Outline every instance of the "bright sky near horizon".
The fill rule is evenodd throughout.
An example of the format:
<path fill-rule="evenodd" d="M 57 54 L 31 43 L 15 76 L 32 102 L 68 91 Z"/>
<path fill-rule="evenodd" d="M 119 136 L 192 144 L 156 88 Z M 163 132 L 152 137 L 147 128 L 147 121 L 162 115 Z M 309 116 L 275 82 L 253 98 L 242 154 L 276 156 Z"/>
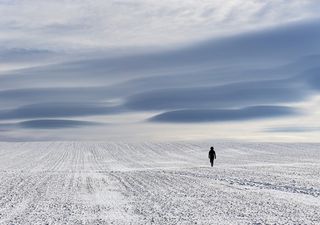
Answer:
<path fill-rule="evenodd" d="M 181 0 L 138 0 L 134 1 L 122 0 L 0 0 L 0 141 L 83 140 L 131 140 L 222 139 L 236 139 L 274 141 L 316 141 L 320 131 L 319 117 L 320 89 L 320 25 L 319 18 L 320 2 L 316 0 L 269 0 L 265 1 L 251 0 Z"/>

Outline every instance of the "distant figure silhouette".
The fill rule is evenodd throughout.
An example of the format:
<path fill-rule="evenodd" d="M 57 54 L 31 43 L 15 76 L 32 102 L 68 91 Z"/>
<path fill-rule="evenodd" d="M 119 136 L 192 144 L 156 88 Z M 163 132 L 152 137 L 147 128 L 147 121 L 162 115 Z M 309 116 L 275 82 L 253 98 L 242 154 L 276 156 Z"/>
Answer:
<path fill-rule="evenodd" d="M 211 147 L 209 152 L 208 157 L 210 159 L 211 167 L 213 167 L 214 161 L 215 158 L 216 160 L 216 154 L 214 150 L 214 147 Z"/>

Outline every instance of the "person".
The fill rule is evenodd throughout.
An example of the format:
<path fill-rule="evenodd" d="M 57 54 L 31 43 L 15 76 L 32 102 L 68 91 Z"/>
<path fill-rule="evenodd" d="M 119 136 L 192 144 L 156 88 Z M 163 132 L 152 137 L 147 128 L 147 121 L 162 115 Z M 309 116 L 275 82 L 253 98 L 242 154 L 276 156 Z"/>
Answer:
<path fill-rule="evenodd" d="M 216 154 L 214 150 L 214 147 L 211 147 L 209 152 L 208 157 L 210 159 L 211 167 L 213 167 L 214 161 L 215 158 L 216 160 Z"/>

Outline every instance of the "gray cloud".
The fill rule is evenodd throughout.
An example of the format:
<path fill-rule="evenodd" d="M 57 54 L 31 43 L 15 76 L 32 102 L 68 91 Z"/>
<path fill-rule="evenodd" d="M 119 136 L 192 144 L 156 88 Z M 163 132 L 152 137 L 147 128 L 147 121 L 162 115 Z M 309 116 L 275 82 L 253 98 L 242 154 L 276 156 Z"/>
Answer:
<path fill-rule="evenodd" d="M 282 23 L 310 18 L 318 16 L 319 5 L 317 0 L 312 0 L 301 2 L 301 0 L 291 0 L 289 5 L 282 0 L 264 1 L 247 0 L 245 4 L 241 1 L 223 0 L 184 1 L 172 0 L 155 1 L 145 0 L 138 0 L 133 3 L 116 1 L 86 0 L 74 2 L 70 1 L 55 1 L 45 2 L 38 0 L 31 0 L 27 1 L 10 1 L 0 2 L 0 12 L 1 16 L 0 26 L 3 42 L 15 47 L 27 46 L 27 48 L 40 47 L 51 49 L 67 50 L 94 48 L 104 48 L 118 46 L 124 46 L 165 45 L 197 40 L 206 37 L 239 32 L 254 27 L 263 27 Z"/>
<path fill-rule="evenodd" d="M 26 121 L 18 123 L 17 124 L 18 127 L 28 129 L 54 129 L 69 128 L 73 128 L 87 126 L 94 126 L 101 125 L 101 124 L 94 122 L 83 121 L 73 120 L 58 120 L 54 119 L 56 120 L 34 120 Z"/>
<path fill-rule="evenodd" d="M 74 122 L 74 117 L 82 117 L 94 115 L 116 115 L 125 111 L 129 113 L 143 113 L 147 111 L 166 112 L 154 117 L 150 121 L 167 122 L 209 122 L 246 120 L 279 116 L 289 116 L 295 114 L 294 109 L 284 107 L 290 103 L 296 103 L 308 100 L 308 98 L 317 94 L 320 89 L 319 77 L 320 31 L 320 22 L 308 22 L 256 32 L 252 32 L 221 39 L 215 39 L 188 46 L 169 49 L 165 51 L 143 52 L 134 54 L 111 56 L 106 53 L 98 53 L 89 57 L 71 58 L 65 62 L 12 71 L 0 75 L 0 120 L 35 119 L 12 126 L 18 128 L 62 128 L 78 126 L 86 126 L 87 123 Z M 25 51 L 26 56 L 41 56 L 42 52 Z M 51 29 L 63 30 L 65 27 L 58 26 Z M 4 129 L 15 129 L 8 123 Z M 67 117 L 71 120 L 58 120 Z M 278 105 L 263 107 L 260 105 Z M 16 54 L 12 54 L 13 60 Z M 23 52 L 21 58 L 25 57 Z"/>
<path fill-rule="evenodd" d="M 4 131 L 2 132 L 24 129 L 49 129 L 47 130 L 54 129 L 77 128 L 83 127 L 94 126 L 106 125 L 105 123 L 101 123 L 88 121 L 77 120 L 55 119 L 38 119 L 36 120 L 28 120 L 19 122 L 7 123 L 0 123 L 0 131 Z"/>
<path fill-rule="evenodd" d="M 38 88 L 16 89 L 6 90 L 0 91 L 0 95 L 1 105 L 5 107 L 20 107 L 24 105 L 38 103 L 42 103 L 59 102 L 63 103 L 68 102 L 73 102 L 81 104 L 81 103 L 86 104 L 92 102 L 93 105 L 97 102 L 104 102 L 108 100 L 111 100 L 116 97 L 116 93 L 119 91 L 106 87 L 100 87 L 77 87 L 55 88 Z"/>
<path fill-rule="evenodd" d="M 82 116 L 101 115 L 105 115 L 119 113 L 123 110 L 118 107 L 111 106 L 107 106 L 104 104 L 99 103 L 71 102 L 66 103 L 45 103 L 28 105 L 13 109 L 9 110 L 0 110 L 0 120 L 16 119 L 37 118 L 48 118 L 67 117 Z"/>
<path fill-rule="evenodd" d="M 1 48 L 3 49 L 0 49 L 0 62 L 2 63 L 15 62 L 13 63 L 26 62 L 32 62 L 41 60 L 43 62 L 50 59 L 57 57 L 58 54 L 54 52 L 46 50 L 36 49 L 31 49 L 13 48 L 9 49 L 5 48 Z"/>
<path fill-rule="evenodd" d="M 203 108 L 207 107 L 212 108 L 240 107 L 259 104 L 266 104 L 290 102 L 298 101 L 304 99 L 308 91 L 304 89 L 298 89 L 287 80 L 282 81 L 274 80 L 275 81 L 244 82 L 219 86 L 213 87 L 176 88 L 157 90 L 135 95 L 129 98 L 126 107 L 137 110 L 160 110 L 186 108 Z"/>
<path fill-rule="evenodd" d="M 180 123 L 188 123 L 211 122 L 236 121 L 257 119 L 277 117 L 283 116 L 294 115 L 298 113 L 296 109 L 288 107 L 276 106 L 257 106 L 253 107 L 249 107 L 240 109 L 227 109 L 213 110 L 209 109 L 191 110 L 183 110 L 171 111 L 160 114 L 153 117 L 148 120 L 155 122 Z"/>
<path fill-rule="evenodd" d="M 305 127 L 291 126 L 293 127 L 288 126 L 286 127 L 276 127 L 268 128 L 263 130 L 264 132 L 279 133 L 294 133 L 307 132 L 320 131 L 320 127 Z"/>
<path fill-rule="evenodd" d="M 103 84 L 112 84 L 142 77 L 150 77 L 167 74 L 167 75 L 189 73 L 189 71 L 207 71 L 216 67 L 237 67 L 245 66 L 249 67 L 258 66 L 264 68 L 294 61 L 300 58 L 308 55 L 319 54 L 320 48 L 318 41 L 320 38 L 320 22 L 309 22 L 297 25 L 284 26 L 263 31 L 246 33 L 227 38 L 212 40 L 182 48 L 159 52 L 140 53 L 128 56 L 109 57 L 101 58 L 88 58 L 83 60 L 21 70 L 15 72 L 11 74 L 0 76 L 0 88 L 14 86 L 15 88 L 28 86 L 29 87 L 57 86 L 62 87 L 78 85 L 87 85 L 94 86 Z"/>
<path fill-rule="evenodd" d="M 320 66 L 313 68 L 306 71 L 300 74 L 300 75 L 298 79 L 302 82 L 304 81 L 308 83 L 310 87 L 316 90 L 320 90 Z"/>
<path fill-rule="evenodd" d="M 301 56 L 319 53 L 320 48 L 318 44 L 318 39 L 320 36 L 320 22 L 311 22 L 305 23 L 284 26 L 258 32 L 251 32 L 227 38 L 209 41 L 178 51 L 172 52 L 171 56 L 166 59 L 171 62 L 173 58 L 179 58 L 183 63 L 205 62 L 209 61 L 214 62 L 225 62 L 232 63 L 236 60 L 244 63 L 248 63 L 248 59 L 254 60 L 251 62 L 264 62 L 266 66 L 270 62 L 275 62 L 282 59 L 290 59 L 294 60 L 297 56 Z"/>

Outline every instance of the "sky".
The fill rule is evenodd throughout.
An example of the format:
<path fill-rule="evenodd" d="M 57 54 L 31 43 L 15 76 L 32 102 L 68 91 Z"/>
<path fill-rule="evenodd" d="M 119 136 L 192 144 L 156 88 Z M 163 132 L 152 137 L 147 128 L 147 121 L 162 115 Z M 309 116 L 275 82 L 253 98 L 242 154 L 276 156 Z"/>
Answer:
<path fill-rule="evenodd" d="M 0 0 L 0 141 L 104 141 L 195 140 L 223 140 L 315 142 L 320 133 L 320 40 L 320 22 L 319 18 L 320 2 L 316 0 L 245 0 L 165 0 L 161 1 L 149 0 Z"/>

